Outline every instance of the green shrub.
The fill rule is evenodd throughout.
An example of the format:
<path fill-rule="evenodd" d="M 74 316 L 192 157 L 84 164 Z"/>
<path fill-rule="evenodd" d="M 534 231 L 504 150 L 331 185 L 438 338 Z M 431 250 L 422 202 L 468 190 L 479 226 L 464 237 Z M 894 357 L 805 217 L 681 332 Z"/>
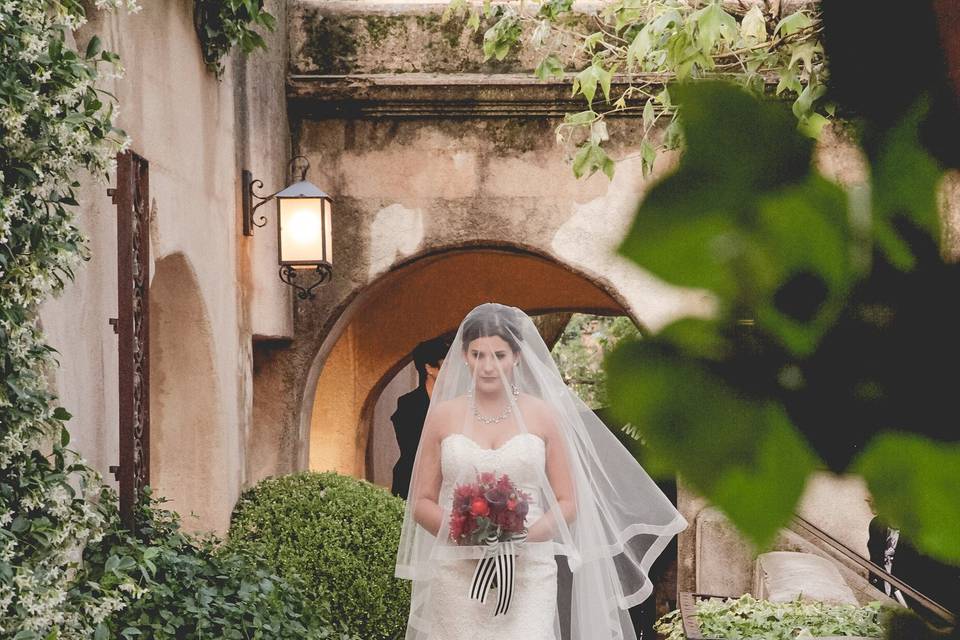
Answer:
<path fill-rule="evenodd" d="M 130 598 L 121 608 L 107 616 L 98 626 L 94 638 L 145 638 L 179 640 L 209 638 L 225 639 L 354 640 L 330 623 L 329 605 L 308 599 L 303 585 L 294 578 L 281 578 L 249 553 L 225 548 L 212 536 L 199 537 L 182 532 L 178 514 L 160 508 L 158 501 L 149 499 L 139 506 L 138 520 L 140 525 L 135 536 L 117 527 L 84 550 L 84 574 L 77 583 L 85 584 L 88 580 L 107 589 L 115 585 Z"/>
<path fill-rule="evenodd" d="M 319 601 L 330 601 L 333 617 L 367 640 L 389 639 L 403 633 L 409 609 L 409 583 L 393 577 L 404 506 L 404 502 L 370 483 L 329 472 L 321 473 L 307 472 L 264 481 L 243 494 L 234 510 L 228 541 L 229 548 L 247 551 L 266 559 L 279 574 L 304 579 L 310 594 Z"/>

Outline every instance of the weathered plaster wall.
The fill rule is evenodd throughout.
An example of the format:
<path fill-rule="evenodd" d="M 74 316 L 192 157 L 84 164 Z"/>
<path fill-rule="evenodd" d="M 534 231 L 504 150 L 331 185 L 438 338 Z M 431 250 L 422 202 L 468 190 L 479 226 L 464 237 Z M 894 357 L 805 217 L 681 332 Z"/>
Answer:
<path fill-rule="evenodd" d="M 334 281 L 318 290 L 317 300 L 295 304 L 295 337 L 288 347 L 272 348 L 258 362 L 255 399 L 256 433 L 247 458 L 253 461 L 269 457 L 282 466 L 272 472 L 329 467 L 360 474 L 364 458 L 365 436 L 350 442 L 347 433 L 364 434 L 357 420 L 369 409 L 371 382 L 364 382 L 361 395 L 343 389 L 315 394 L 317 379 L 350 380 L 354 372 L 338 368 L 351 359 L 336 356 L 337 368 L 324 369 L 342 335 L 345 347 L 356 338 L 344 332 L 351 321 L 344 314 L 378 277 L 408 260 L 443 250 L 481 246 L 524 248 L 577 273 L 598 289 L 615 295 L 619 308 L 653 331 L 678 316 L 709 313 L 712 301 L 703 293 L 669 287 L 613 253 L 646 186 L 636 160 L 625 160 L 612 183 L 602 174 L 579 181 L 571 175 L 566 149 L 554 143 L 555 118 L 499 118 L 300 120 L 295 125 L 295 148 L 316 166 L 314 182 L 334 195 Z M 398 296 L 415 296 L 415 304 L 431 310 L 444 298 L 441 289 L 408 287 Z M 320 424 L 326 425 L 322 442 L 330 457 L 307 459 L 303 451 Z M 611 148 L 617 156 L 629 156 L 630 122 L 624 121 Z M 407 341 L 395 341 L 399 348 L 391 367 L 418 341 L 432 335 L 423 327 Z M 465 307 L 450 324 L 453 329 L 470 307 Z M 538 287 L 529 280 L 521 288 L 535 292 Z M 665 155 L 658 172 L 668 167 L 671 159 Z M 289 448 L 277 453 L 277 442 Z M 551 306 L 564 308 L 562 300 Z"/>
<path fill-rule="evenodd" d="M 243 485 L 245 470 L 244 442 L 250 420 L 251 333 L 278 335 L 290 332 L 288 292 L 276 279 L 275 258 L 267 269 L 251 269 L 254 252 L 269 253 L 270 232 L 255 246 L 239 232 L 238 181 L 240 166 L 252 168 L 272 186 L 282 179 L 289 143 L 283 82 L 285 39 L 280 33 L 270 37 L 271 53 L 237 66 L 229 61 L 222 82 L 204 68 L 193 24 L 193 3 L 189 0 L 143 4 L 139 15 L 91 12 L 91 22 L 76 35 L 81 44 L 97 33 L 107 48 L 118 52 L 126 69 L 125 77 L 104 86 L 120 99 L 119 125 L 133 138 L 132 149 L 150 162 L 151 252 L 154 279 L 150 294 L 156 313 L 155 357 L 151 364 L 153 417 L 151 451 L 155 466 L 153 481 L 158 493 L 173 497 L 172 507 L 182 512 L 198 511 L 199 519 L 185 522 L 191 528 L 224 530 L 232 506 Z M 74 445 L 107 477 L 107 467 L 118 462 L 116 338 L 106 320 L 116 316 L 116 211 L 105 191 L 108 186 L 86 179 L 81 195 L 80 223 L 89 236 L 93 257 L 60 299 L 45 306 L 41 316 L 51 342 L 61 353 L 61 368 L 53 375 L 63 404 L 75 415 L 70 425 Z M 285 2 L 268 2 L 268 8 L 283 19 Z M 244 294 L 248 290 L 259 296 L 256 314 Z"/>
<path fill-rule="evenodd" d="M 484 28 L 475 32 L 468 27 L 465 15 L 444 20 L 443 13 L 449 3 L 432 1 L 402 3 L 387 1 L 368 2 L 353 0 L 301 0 L 293 4 L 291 15 L 291 72 L 299 74 L 394 73 L 428 72 L 435 73 L 477 72 L 488 73 L 502 73 L 514 71 L 532 71 L 540 61 L 533 47 L 521 47 L 521 53 L 501 61 L 493 59 L 484 62 L 482 48 Z M 574 47 L 564 46 L 567 59 L 574 57 Z M 579 7 L 589 11 L 588 3 L 578 3 Z M 524 41 L 529 39 L 531 29 L 526 28 Z M 584 13 L 582 19 L 585 23 L 589 18 Z"/>

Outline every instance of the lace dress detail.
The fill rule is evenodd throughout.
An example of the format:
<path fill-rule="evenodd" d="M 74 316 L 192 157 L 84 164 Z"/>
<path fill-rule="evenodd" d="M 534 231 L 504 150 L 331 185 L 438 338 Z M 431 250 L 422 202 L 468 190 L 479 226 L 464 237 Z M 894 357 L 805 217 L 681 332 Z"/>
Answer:
<path fill-rule="evenodd" d="M 477 560 L 451 560 L 438 567 L 431 582 L 428 610 L 432 619 L 430 640 L 556 640 L 559 635 L 557 631 L 557 564 L 550 548 L 537 549 L 535 545 L 527 545 L 517 560 L 517 571 L 514 594 L 508 613 L 494 617 L 496 602 L 495 591 L 484 603 L 468 598 L 469 586 Z M 474 470 L 507 474 L 519 486 L 536 486 L 545 464 L 545 443 L 538 435 L 525 433 L 516 435 L 496 449 L 484 449 L 464 434 L 454 434 L 446 437 L 441 444 L 441 467 L 444 480 L 441 487 L 440 504 L 450 504 L 456 478 L 472 477 Z M 543 514 L 541 506 L 534 501 L 527 516 L 527 527 Z"/>

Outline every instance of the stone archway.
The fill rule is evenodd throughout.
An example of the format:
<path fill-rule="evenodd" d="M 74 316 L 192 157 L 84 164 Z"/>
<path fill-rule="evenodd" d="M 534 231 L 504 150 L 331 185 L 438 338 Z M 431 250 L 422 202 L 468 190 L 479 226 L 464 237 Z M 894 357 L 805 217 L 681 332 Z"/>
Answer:
<path fill-rule="evenodd" d="M 360 477 L 365 477 L 366 451 L 375 402 L 385 385 L 407 363 L 410 351 L 421 340 L 454 330 L 467 312 L 481 302 L 496 301 L 519 307 L 532 314 L 563 310 L 593 312 L 603 314 L 626 314 L 625 305 L 601 284 L 551 258 L 527 249 L 510 249 L 499 247 L 451 249 L 412 260 L 385 275 L 363 292 L 343 311 L 340 331 L 331 332 L 317 357 L 315 383 L 305 390 L 303 414 L 309 449 L 309 469 L 332 470 Z"/>
<path fill-rule="evenodd" d="M 155 494 L 170 500 L 169 507 L 183 514 L 184 527 L 193 530 L 226 530 L 233 503 L 232 488 L 210 453 L 221 450 L 220 439 L 225 430 L 220 417 L 220 395 L 214 360 L 213 337 L 209 318 L 193 268 L 184 254 L 176 252 L 156 262 L 154 276 L 150 287 L 151 321 L 150 341 L 151 359 L 151 482 Z M 200 518 L 189 517 L 190 512 L 200 514 Z"/>

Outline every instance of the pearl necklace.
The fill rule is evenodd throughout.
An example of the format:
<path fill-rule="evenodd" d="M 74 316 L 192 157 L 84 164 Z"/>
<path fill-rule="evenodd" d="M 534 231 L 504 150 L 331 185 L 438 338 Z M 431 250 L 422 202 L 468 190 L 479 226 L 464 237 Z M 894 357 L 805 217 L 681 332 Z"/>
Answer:
<path fill-rule="evenodd" d="M 473 405 L 474 415 L 478 420 L 485 424 L 493 424 L 501 422 L 508 418 L 512 411 L 512 402 L 509 401 L 503 413 L 495 417 L 490 417 L 482 415 L 479 411 L 473 397 L 473 391 L 471 388 L 467 394 L 471 399 L 471 404 Z M 519 396 L 519 389 L 516 385 L 511 384 L 512 395 L 516 398 Z"/>

